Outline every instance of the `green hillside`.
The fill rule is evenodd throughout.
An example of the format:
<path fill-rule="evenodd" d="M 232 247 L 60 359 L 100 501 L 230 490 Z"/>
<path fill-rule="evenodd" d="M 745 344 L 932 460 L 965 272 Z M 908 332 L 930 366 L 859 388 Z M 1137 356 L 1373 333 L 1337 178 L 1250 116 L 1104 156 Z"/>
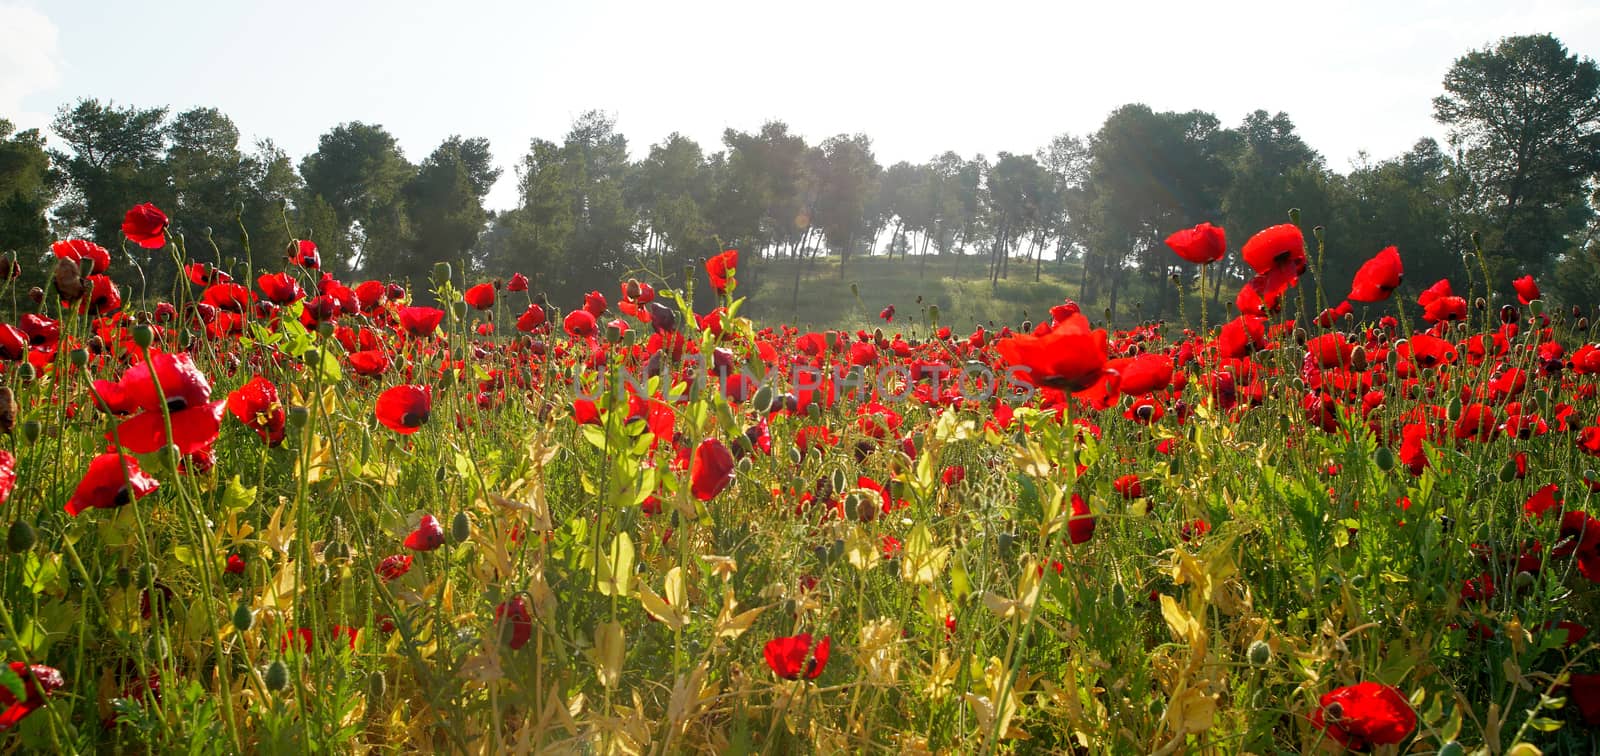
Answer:
<path fill-rule="evenodd" d="M 1010 279 L 991 287 L 984 258 L 975 257 L 930 259 L 920 278 L 917 261 L 881 258 L 851 259 L 841 279 L 836 258 L 828 258 L 802 264 L 798 298 L 795 294 L 795 263 L 787 260 L 766 260 L 741 293 L 749 298 L 743 313 L 762 323 L 786 322 L 803 329 L 854 329 L 885 326 L 878 313 L 887 305 L 895 305 L 897 313 L 891 329 L 909 332 L 924 325 L 924 308 L 932 303 L 940 308 L 939 322 L 962 332 L 976 325 L 1014 325 L 1026 319 L 1038 320 L 1053 306 L 1077 295 L 1079 268 L 1071 262 L 1060 268 L 1047 260 L 1040 283 L 1033 282 L 1033 265 L 1014 260 Z"/>

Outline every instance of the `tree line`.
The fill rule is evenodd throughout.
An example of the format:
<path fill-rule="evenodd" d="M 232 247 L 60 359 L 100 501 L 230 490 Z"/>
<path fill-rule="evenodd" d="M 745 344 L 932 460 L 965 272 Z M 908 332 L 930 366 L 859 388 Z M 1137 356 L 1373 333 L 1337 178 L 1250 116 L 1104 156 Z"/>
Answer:
<path fill-rule="evenodd" d="M 633 275 L 676 285 L 692 263 L 728 247 L 742 250 L 741 278 L 760 278 L 785 260 L 798 298 L 802 271 L 826 261 L 845 279 L 854 258 L 875 254 L 923 275 L 929 256 L 964 256 L 991 281 L 1053 273 L 1080 281 L 1084 302 L 1151 314 L 1176 312 L 1183 290 L 1223 303 L 1250 274 L 1234 255 L 1196 292 L 1199 268 L 1176 258 L 1161 244 L 1167 233 L 1205 220 L 1225 226 L 1234 249 L 1256 230 L 1284 221 L 1293 207 L 1306 226 L 1322 226 L 1326 251 L 1316 269 L 1333 295 L 1362 261 L 1387 244 L 1399 245 L 1412 281 L 1482 279 L 1476 249 L 1488 260 L 1490 288 L 1507 289 L 1512 272 L 1532 272 L 1567 303 L 1600 304 L 1600 69 L 1549 34 L 1506 38 L 1456 59 L 1433 103 L 1434 117 L 1449 130 L 1445 144 L 1424 137 L 1402 156 L 1361 160 L 1341 174 L 1299 136 L 1289 115 L 1257 110 L 1232 127 L 1206 111 L 1162 112 L 1138 103 L 1117 108 L 1093 134 L 1058 136 L 1034 152 L 965 156 L 949 151 L 921 163 L 879 164 L 868 135 L 843 134 L 812 144 L 777 120 L 752 131 L 726 130 L 714 152 L 677 133 L 634 160 L 612 116 L 583 113 L 559 142 L 536 137 L 515 167 L 519 204 L 496 214 L 483 201 L 498 177 L 487 139 L 452 136 L 415 164 L 382 126 L 350 121 L 323 133 L 315 151 L 296 162 L 269 139 L 243 146 L 235 123 L 214 107 L 171 112 L 86 99 L 60 109 L 51 126 L 60 148 L 0 118 L 0 248 L 26 262 L 44 256 L 51 240 L 76 235 L 111 243 L 127 207 L 151 201 L 169 212 L 191 258 L 261 268 L 276 265 L 293 238 L 315 240 L 327 268 L 338 275 L 408 281 L 421 287 L 436 262 L 463 263 L 482 275 L 528 274 L 553 302 L 575 304 L 585 292 Z M 169 254 L 130 249 L 155 294 L 178 274 Z"/>

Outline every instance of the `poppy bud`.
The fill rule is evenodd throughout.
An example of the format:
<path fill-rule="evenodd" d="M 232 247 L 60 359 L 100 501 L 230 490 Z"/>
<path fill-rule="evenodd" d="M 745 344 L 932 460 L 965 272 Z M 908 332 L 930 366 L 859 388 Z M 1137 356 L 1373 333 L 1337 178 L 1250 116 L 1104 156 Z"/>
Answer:
<path fill-rule="evenodd" d="M 932 322 L 936 323 L 940 314 L 940 307 L 936 304 L 931 304 L 928 308 L 928 317 Z"/>
<path fill-rule="evenodd" d="M 1451 422 L 1455 422 L 1459 420 L 1462 414 L 1462 404 L 1459 396 L 1453 396 L 1447 406 L 1447 417 Z"/>
<path fill-rule="evenodd" d="M 232 615 L 232 623 L 235 629 L 241 633 L 249 631 L 253 627 L 254 621 L 254 615 L 247 601 L 241 601 L 237 606 Z"/>
<path fill-rule="evenodd" d="M 451 310 L 454 319 L 462 319 L 466 317 L 468 310 L 468 304 L 464 301 L 451 302 Z"/>
<path fill-rule="evenodd" d="M 1288 215 L 1292 224 L 1299 225 L 1301 221 L 1301 212 L 1299 208 L 1292 208 L 1288 211 Z"/>
<path fill-rule="evenodd" d="M 1395 459 L 1392 452 L 1388 446 L 1379 446 L 1374 453 L 1374 461 L 1377 467 L 1384 472 L 1388 472 L 1392 470 L 1395 464 Z"/>
<path fill-rule="evenodd" d="M 314 347 L 306 349 L 302 357 L 303 363 L 309 366 L 320 366 L 322 360 L 321 351 Z"/>
<path fill-rule="evenodd" d="M 997 545 L 1000 556 L 1005 559 L 1010 559 L 1013 555 L 1016 536 L 1012 533 L 1008 532 L 1001 532 L 997 538 Z"/>
<path fill-rule="evenodd" d="M 309 418 L 309 409 L 303 406 L 295 405 L 287 408 L 286 413 L 286 419 L 289 426 L 293 428 L 297 428 L 304 427 Z"/>
<path fill-rule="evenodd" d="M 1587 317 L 1579 317 L 1575 325 L 1575 329 L 1580 332 L 1586 332 L 1589 328 L 1590 322 Z"/>
<path fill-rule="evenodd" d="M 42 434 L 42 423 L 35 420 L 29 420 L 23 422 L 21 426 L 22 436 L 25 442 L 30 443 L 36 442 Z"/>
<path fill-rule="evenodd" d="M 368 681 L 368 690 L 367 690 L 369 701 L 381 700 L 385 696 L 386 690 L 386 680 L 382 670 L 375 670 L 369 674 Z"/>
<path fill-rule="evenodd" d="M 1476 310 L 1481 311 L 1485 310 L 1487 307 L 1487 300 L 1481 296 L 1474 299 L 1474 306 Z"/>
<path fill-rule="evenodd" d="M 608 343 L 613 344 L 617 344 L 621 342 L 623 332 L 616 324 L 608 324 L 605 329 L 605 338 Z"/>
<path fill-rule="evenodd" d="M 37 370 L 32 363 L 24 362 L 17 368 L 17 376 L 19 381 L 24 384 L 31 383 L 37 376 Z"/>
<path fill-rule="evenodd" d="M 1358 345 L 1351 351 L 1350 365 L 1352 370 L 1359 372 L 1365 372 L 1369 367 L 1368 358 L 1364 346 Z"/>
<path fill-rule="evenodd" d="M 818 562 L 826 565 L 829 561 L 829 550 L 824 546 L 819 544 L 813 548 L 813 555 Z"/>
<path fill-rule="evenodd" d="M 1303 347 L 1306 343 L 1308 337 L 1305 329 L 1296 327 L 1293 332 L 1293 338 L 1296 344 Z"/>
<path fill-rule="evenodd" d="M 1462 745 L 1458 741 L 1452 740 L 1443 744 L 1437 752 L 1437 756 L 1464 756 L 1464 750 Z"/>
<path fill-rule="evenodd" d="M 80 277 L 87 277 L 94 274 L 96 262 L 90 257 L 86 256 L 77 259 L 78 272 Z"/>
<path fill-rule="evenodd" d="M 1516 460 L 1514 459 L 1508 459 L 1498 472 L 1498 480 L 1502 483 L 1511 483 L 1517 478 L 1517 471 Z"/>
<path fill-rule="evenodd" d="M 33 527 L 26 520 L 19 519 L 12 522 L 8 531 L 6 542 L 8 550 L 12 553 L 19 554 L 31 550 L 37 541 L 37 535 Z"/>
<path fill-rule="evenodd" d="M 1519 571 L 1514 578 L 1514 585 L 1518 591 L 1530 589 L 1532 587 L 1536 578 L 1531 572 L 1525 571 Z"/>
<path fill-rule="evenodd" d="M 847 500 L 847 506 L 854 509 L 858 520 L 862 522 L 871 522 L 876 518 L 880 505 L 870 497 L 852 493 Z"/>
<path fill-rule="evenodd" d="M 845 550 L 845 541 L 842 539 L 835 539 L 829 546 L 829 561 L 835 561 L 843 557 Z"/>
<path fill-rule="evenodd" d="M 432 277 L 435 283 L 440 283 L 451 280 L 452 275 L 452 269 L 450 263 L 441 261 L 434 265 L 433 270 Z"/>
<path fill-rule="evenodd" d="M 1111 598 L 1114 606 L 1121 609 L 1126 607 L 1127 599 L 1127 593 L 1126 589 L 1122 583 L 1118 582 L 1113 585 L 1111 594 Z"/>
<path fill-rule="evenodd" d="M 278 692 L 284 690 L 288 685 L 288 671 L 282 660 L 274 660 L 268 667 L 264 676 L 264 684 L 269 691 Z"/>
<path fill-rule="evenodd" d="M 1543 299 L 1535 299 L 1527 303 L 1532 314 L 1536 317 L 1543 315 L 1545 309 Z"/>
<path fill-rule="evenodd" d="M 1247 654 L 1251 664 L 1255 666 L 1263 666 L 1269 663 L 1272 658 L 1272 654 L 1270 646 L 1264 641 L 1259 639 L 1254 641 L 1249 645 Z"/>
<path fill-rule="evenodd" d="M 331 336 L 334 331 L 334 323 L 330 320 L 324 320 L 318 323 L 317 330 L 319 335 L 325 338 Z"/>
<path fill-rule="evenodd" d="M 28 291 L 28 296 L 32 303 L 36 305 L 42 303 L 44 296 L 44 291 L 40 286 L 31 287 Z"/>
<path fill-rule="evenodd" d="M 454 517 L 452 523 L 452 536 L 457 543 L 462 543 L 468 540 L 471 535 L 471 522 L 468 514 L 464 511 L 459 511 Z"/>
<path fill-rule="evenodd" d="M 829 482 L 832 486 L 831 490 L 836 492 L 844 490 L 847 484 L 846 475 L 842 469 L 835 469 L 830 476 Z"/>

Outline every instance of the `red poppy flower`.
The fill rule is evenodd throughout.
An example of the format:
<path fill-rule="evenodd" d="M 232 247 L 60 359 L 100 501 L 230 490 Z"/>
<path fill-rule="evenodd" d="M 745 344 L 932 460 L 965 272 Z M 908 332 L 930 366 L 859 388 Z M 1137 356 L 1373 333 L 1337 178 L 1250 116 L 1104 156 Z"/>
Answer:
<path fill-rule="evenodd" d="M 796 680 L 803 676 L 807 679 L 815 679 L 822 673 L 828 660 L 832 636 L 826 636 L 813 648 L 810 633 L 801 633 L 795 636 L 774 638 L 764 646 L 764 656 L 770 669 L 782 679 Z"/>
<path fill-rule="evenodd" d="M 380 576 L 385 583 L 399 578 L 408 572 L 412 565 L 414 556 L 406 554 L 396 554 L 384 558 L 375 569 L 376 574 Z"/>
<path fill-rule="evenodd" d="M 64 686 L 64 681 L 59 671 L 44 665 L 28 665 L 21 662 L 11 662 L 9 666 L 11 671 L 23 681 L 25 696 L 19 700 L 9 687 L 0 686 L 0 718 L 0 733 L 9 730 L 34 711 L 44 706 L 49 693 Z"/>
<path fill-rule="evenodd" d="M 386 389 L 378 398 L 375 409 L 375 414 L 381 423 L 395 432 L 407 435 L 414 433 L 428 420 L 431 410 L 432 391 L 430 386 L 403 384 Z"/>
<path fill-rule="evenodd" d="M 1576 704 L 1585 723 L 1589 725 L 1600 725 L 1600 674 L 1572 674 L 1569 679 L 1571 699 Z"/>
<path fill-rule="evenodd" d="M 569 313 L 564 320 L 563 327 L 566 333 L 573 337 L 590 338 L 595 336 L 598 332 L 598 324 L 593 314 L 585 310 L 580 309 Z"/>
<path fill-rule="evenodd" d="M 1347 300 L 1334 307 L 1326 309 L 1313 320 L 1319 326 L 1325 328 L 1332 328 L 1336 323 L 1337 319 L 1349 314 L 1353 308 Z"/>
<path fill-rule="evenodd" d="M 1367 681 L 1333 690 L 1321 697 L 1319 710 L 1313 715 L 1312 721 L 1315 726 L 1326 731 L 1329 736 L 1346 747 L 1355 750 L 1368 750 L 1371 746 L 1397 744 L 1407 737 L 1416 729 L 1417 716 L 1405 698 L 1394 688 L 1374 682 Z"/>
<path fill-rule="evenodd" d="M 1096 521 L 1084 499 L 1079 495 L 1074 493 L 1071 498 L 1071 517 L 1068 522 L 1069 541 L 1073 544 L 1082 544 L 1092 539 L 1095 529 Z"/>
<path fill-rule="evenodd" d="M 305 294 L 298 282 L 293 276 L 287 273 L 265 274 L 258 277 L 257 284 L 263 295 L 267 300 L 280 305 L 286 305 L 303 298 Z"/>
<path fill-rule="evenodd" d="M 89 508 L 116 508 L 141 498 L 155 491 L 159 486 L 158 481 L 141 471 L 136 459 L 132 456 L 108 452 L 95 457 L 65 506 L 66 513 L 74 517 Z"/>
<path fill-rule="evenodd" d="M 506 292 L 526 292 L 529 287 L 529 279 L 523 274 L 519 272 L 512 275 L 506 287 Z"/>
<path fill-rule="evenodd" d="M 1396 246 L 1388 246 L 1361 266 L 1355 276 L 1348 299 L 1359 302 L 1377 302 L 1387 300 L 1394 290 L 1398 288 L 1403 278 L 1403 267 Z"/>
<path fill-rule="evenodd" d="M 1173 378 L 1174 364 L 1171 358 L 1160 354 L 1143 354 L 1114 367 L 1120 376 L 1120 390 L 1123 394 L 1134 396 L 1160 391 L 1167 388 L 1171 383 Z"/>
<path fill-rule="evenodd" d="M 246 287 L 235 283 L 218 283 L 205 289 L 202 295 L 202 301 L 218 309 L 233 312 L 243 312 L 253 300 L 253 295 Z"/>
<path fill-rule="evenodd" d="M 320 257 L 317 246 L 310 240 L 297 240 L 289 244 L 288 254 L 291 263 L 309 269 L 320 269 Z"/>
<path fill-rule="evenodd" d="M 1116 479 L 1113 483 L 1113 490 L 1126 499 L 1135 499 L 1142 498 L 1144 494 L 1142 486 L 1142 482 L 1138 476 L 1133 474 L 1127 474 Z"/>
<path fill-rule="evenodd" d="M 443 545 L 445 541 L 445 536 L 441 524 L 432 514 L 422 516 L 417 528 L 404 538 L 403 545 L 407 548 L 418 551 L 432 551 Z"/>
<path fill-rule="evenodd" d="M 84 283 L 88 286 L 89 294 L 79 302 L 79 311 L 93 315 L 105 315 L 120 309 L 123 302 L 120 291 L 116 285 L 108 276 L 100 275 L 91 275 L 84 279 Z"/>
<path fill-rule="evenodd" d="M 894 305 L 891 304 L 880 311 L 879 317 L 885 321 L 892 323 L 896 313 Z"/>
<path fill-rule="evenodd" d="M 79 239 L 70 239 L 53 243 L 52 252 L 58 258 L 76 261 L 87 258 L 93 261 L 93 267 L 90 274 L 104 274 L 109 267 L 110 259 L 108 251 L 103 247 L 90 241 Z"/>
<path fill-rule="evenodd" d="M 1176 232 L 1166 238 L 1165 244 L 1180 257 L 1190 262 L 1204 265 L 1221 259 L 1226 253 L 1225 234 L 1224 229 L 1206 222 L 1202 222 L 1194 227 Z"/>
<path fill-rule="evenodd" d="M 168 223 L 168 216 L 151 203 L 145 203 L 134 207 L 126 213 L 122 226 L 122 230 L 127 238 L 142 247 L 148 249 L 159 249 L 166 244 L 165 233 Z"/>
<path fill-rule="evenodd" d="M 484 283 L 469 288 L 463 295 L 463 300 L 474 309 L 482 311 L 488 310 L 493 306 L 495 299 L 495 291 L 493 285 L 489 283 Z"/>
<path fill-rule="evenodd" d="M 16 480 L 15 466 L 16 462 L 15 456 L 10 451 L 0 450 L 0 504 L 4 504 L 9 498 L 14 488 Z"/>
<path fill-rule="evenodd" d="M 609 306 L 605 296 L 598 291 L 592 291 L 585 295 L 583 309 L 598 319 L 603 316 Z"/>
<path fill-rule="evenodd" d="M 497 605 L 495 615 L 497 623 L 502 623 L 502 640 L 513 650 L 518 650 L 525 646 L 532 634 L 533 619 L 524 598 L 519 595 Z"/>
<path fill-rule="evenodd" d="M 1306 258 L 1303 235 L 1298 227 L 1292 224 L 1280 224 L 1260 231 L 1245 243 L 1241 253 L 1246 263 L 1258 274 L 1265 274 L 1277 268 L 1293 270 L 1297 273 L 1304 269 Z"/>
<path fill-rule="evenodd" d="M 997 348 L 1020 379 L 1033 384 L 1073 392 L 1082 391 L 1100 381 L 1106 366 L 1106 334 L 1104 330 L 1091 331 L 1086 318 L 1080 314 L 1071 316 L 1044 334 L 1012 336 L 997 343 Z"/>
<path fill-rule="evenodd" d="M 696 449 L 690 467 L 691 491 L 700 501 L 710 501 L 725 489 L 734 479 L 735 461 L 729 449 L 720 439 L 709 438 L 702 441 Z"/>
<path fill-rule="evenodd" d="M 1539 299 L 1541 294 L 1539 288 L 1531 275 L 1526 275 L 1513 281 L 1513 286 L 1516 292 L 1519 302 L 1524 305 L 1528 305 L 1533 301 Z"/>
<path fill-rule="evenodd" d="M 272 446 L 277 446 L 283 439 L 287 412 L 280 402 L 276 386 L 262 375 L 256 375 L 238 389 L 229 394 L 227 402 L 228 409 L 239 421 L 259 434 L 263 441 Z"/>
<path fill-rule="evenodd" d="M 705 266 L 713 290 L 720 295 L 725 295 L 729 281 L 735 274 L 738 262 L 738 251 L 730 249 L 707 260 Z"/>
<path fill-rule="evenodd" d="M 517 320 L 516 327 L 521 331 L 530 333 L 536 330 L 546 322 L 547 314 L 541 304 L 533 303 L 528 308 Z"/>
<path fill-rule="evenodd" d="M 441 310 L 429 307 L 410 306 L 400 309 L 398 315 L 402 327 L 410 336 L 418 338 L 425 338 L 433 335 L 442 320 L 445 313 Z"/>
<path fill-rule="evenodd" d="M 941 475 L 941 480 L 944 485 L 948 487 L 952 487 L 958 485 L 963 482 L 966 474 L 963 466 L 959 465 L 950 465 L 945 468 Z"/>
<path fill-rule="evenodd" d="M 351 353 L 347 358 L 353 370 L 359 375 L 371 377 L 380 375 L 390 368 L 391 362 L 388 353 L 380 349 L 371 349 Z"/>

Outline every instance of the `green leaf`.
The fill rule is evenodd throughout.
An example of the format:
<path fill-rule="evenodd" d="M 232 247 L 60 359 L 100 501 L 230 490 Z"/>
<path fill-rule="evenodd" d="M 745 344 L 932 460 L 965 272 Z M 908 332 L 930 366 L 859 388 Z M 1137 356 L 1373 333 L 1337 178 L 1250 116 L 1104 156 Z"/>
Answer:
<path fill-rule="evenodd" d="M 8 665 L 2 665 L 0 669 L 0 685 L 10 692 L 13 699 L 20 701 L 26 699 L 26 689 L 24 680 Z"/>
<path fill-rule="evenodd" d="M 222 511 L 243 511 L 255 503 L 258 489 L 254 487 L 247 488 L 242 485 L 240 477 L 236 474 L 227 482 L 221 503 Z"/>

